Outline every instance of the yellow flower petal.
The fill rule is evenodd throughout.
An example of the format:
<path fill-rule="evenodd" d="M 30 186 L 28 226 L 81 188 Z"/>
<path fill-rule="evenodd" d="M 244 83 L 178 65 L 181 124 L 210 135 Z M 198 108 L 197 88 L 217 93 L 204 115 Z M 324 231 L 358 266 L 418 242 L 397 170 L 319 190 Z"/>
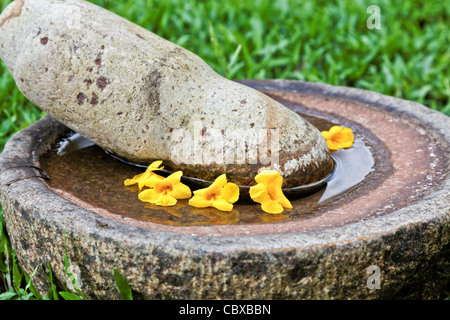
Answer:
<path fill-rule="evenodd" d="M 321 133 L 325 140 L 329 140 L 331 137 L 331 133 L 328 131 L 322 131 Z"/>
<path fill-rule="evenodd" d="M 194 207 L 201 208 L 211 207 L 211 201 L 209 201 L 205 199 L 201 196 L 197 195 L 195 195 L 189 200 L 188 204 Z M 193 193 L 195 194 L 195 192 Z"/>
<path fill-rule="evenodd" d="M 267 185 L 267 192 L 271 199 L 274 200 L 278 200 L 282 195 L 283 197 L 283 193 L 281 189 L 281 184 L 276 181 L 273 181 Z"/>
<path fill-rule="evenodd" d="M 227 201 L 228 200 L 222 199 L 218 199 L 216 200 L 211 200 L 211 205 L 215 208 L 222 211 L 232 211 L 233 207 L 234 206 Z"/>
<path fill-rule="evenodd" d="M 168 194 L 161 194 L 158 199 L 153 203 L 160 206 L 172 206 L 176 205 L 177 201 L 178 200 Z"/>
<path fill-rule="evenodd" d="M 282 213 L 284 210 L 283 206 L 276 201 L 274 200 L 270 200 L 265 202 L 261 205 L 262 210 L 263 210 L 268 213 L 275 214 Z"/>
<path fill-rule="evenodd" d="M 173 189 L 169 194 L 176 199 L 186 199 L 190 198 L 192 193 L 189 187 L 186 185 L 180 182 L 178 183 L 173 185 Z"/>
<path fill-rule="evenodd" d="M 181 176 L 182 178 L 183 173 L 182 171 L 178 171 L 173 173 L 166 178 L 167 181 L 173 184 L 180 182 Z"/>
<path fill-rule="evenodd" d="M 204 189 L 200 189 L 193 191 L 193 194 L 201 197 L 204 197 L 204 195 L 208 189 L 209 188 L 202 188 Z"/>
<path fill-rule="evenodd" d="M 334 126 L 332 126 L 329 131 L 331 135 L 333 135 L 342 131 L 343 127 L 336 125 Z"/>
<path fill-rule="evenodd" d="M 155 184 L 165 179 L 165 178 L 157 174 L 153 173 L 151 176 L 146 179 L 143 179 L 141 178 L 138 184 L 139 184 L 139 188 L 142 189 L 145 185 L 145 187 L 154 188 Z"/>
<path fill-rule="evenodd" d="M 323 131 L 321 132 L 326 142 L 329 149 L 334 151 L 343 148 L 349 148 L 353 145 L 354 139 L 352 129 L 338 126 L 332 126 L 329 131 Z"/>
<path fill-rule="evenodd" d="M 283 178 L 278 171 L 272 170 L 267 170 L 259 173 L 255 178 L 255 180 L 258 184 L 250 188 L 250 196 L 252 200 L 261 204 L 261 208 L 266 212 L 275 214 L 280 213 L 284 211 L 284 209 L 291 209 L 292 205 L 282 192 L 282 188 Z"/>
<path fill-rule="evenodd" d="M 342 133 L 341 131 L 342 139 L 341 143 L 343 148 L 350 148 L 353 144 L 354 140 L 354 136 L 352 130 L 349 128 L 343 128 Z"/>
<path fill-rule="evenodd" d="M 146 189 L 139 193 L 138 198 L 142 201 L 144 202 L 155 203 L 158 198 L 159 198 L 159 194 L 153 189 Z"/>
<path fill-rule="evenodd" d="M 332 140 L 327 140 L 326 142 L 329 149 L 333 151 L 340 149 L 340 144 Z"/>
<path fill-rule="evenodd" d="M 286 197 L 284 194 L 280 194 L 282 195 L 277 199 L 277 201 L 283 208 L 288 209 L 292 209 L 293 207 L 291 203 Z"/>
<path fill-rule="evenodd" d="M 155 161 L 149 165 L 148 170 L 151 169 L 152 171 L 161 170 L 165 167 L 160 165 L 163 163 L 161 162 L 163 161 L 157 160 L 159 161 Z"/>
<path fill-rule="evenodd" d="M 264 170 L 256 175 L 255 177 L 255 181 L 258 183 L 263 183 L 267 185 L 269 183 L 276 179 L 280 174 L 278 171 L 274 170 Z"/>
<path fill-rule="evenodd" d="M 223 174 L 218 177 L 217 177 L 210 187 L 224 187 L 227 183 L 227 181 L 226 174 Z"/>
<path fill-rule="evenodd" d="M 139 179 L 143 176 L 143 173 L 136 175 L 131 179 L 127 179 L 124 181 L 124 185 L 126 186 L 130 186 L 138 183 Z"/>
<path fill-rule="evenodd" d="M 139 193 L 138 197 L 141 201 L 155 204 L 161 206 L 172 206 L 176 204 L 178 199 L 189 199 L 192 193 L 189 187 L 180 182 L 183 172 L 178 171 L 165 178 L 153 172 L 155 170 L 160 170 L 165 168 L 161 166 L 162 161 L 155 161 L 149 165 L 144 173 L 134 176 L 133 179 L 126 179 L 123 183 L 127 186 L 137 183 L 141 191 L 145 187 L 149 188 Z"/>
<path fill-rule="evenodd" d="M 228 183 L 226 178 L 226 174 L 222 174 L 208 187 L 194 191 L 194 197 L 189 200 L 189 204 L 195 207 L 203 208 L 211 206 L 219 210 L 226 211 L 232 211 L 233 207 L 232 203 L 236 202 L 239 197 L 239 189 L 237 185 L 233 183 Z"/>
<path fill-rule="evenodd" d="M 222 194 L 222 198 L 226 200 L 230 203 L 232 203 L 236 202 L 239 198 L 239 188 L 235 183 L 231 183 L 229 182 L 223 187 Z"/>
<path fill-rule="evenodd" d="M 163 168 L 165 167 L 159 167 L 162 163 L 162 161 L 154 161 L 153 163 L 148 166 L 144 173 L 143 173 L 136 175 L 131 179 L 127 179 L 123 182 L 125 186 L 130 186 L 136 184 L 138 184 L 139 189 L 142 189 L 145 185 L 146 181 L 152 177 L 153 175 L 157 175 L 152 171 L 164 169 Z"/>
<path fill-rule="evenodd" d="M 159 194 L 166 194 L 172 191 L 173 189 L 173 184 L 172 184 L 166 179 L 158 181 L 154 185 L 154 191 Z"/>
<path fill-rule="evenodd" d="M 270 196 L 268 194 L 266 185 L 262 183 L 258 183 L 257 185 L 250 187 L 249 193 L 252 200 L 259 203 L 262 203 L 266 201 L 270 200 Z"/>

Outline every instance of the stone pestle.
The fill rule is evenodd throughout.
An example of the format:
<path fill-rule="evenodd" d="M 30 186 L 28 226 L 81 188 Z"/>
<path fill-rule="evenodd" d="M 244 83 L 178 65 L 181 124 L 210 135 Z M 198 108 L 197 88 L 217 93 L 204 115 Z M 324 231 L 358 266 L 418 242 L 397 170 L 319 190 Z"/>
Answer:
<path fill-rule="evenodd" d="M 278 102 L 258 91 L 220 76 L 198 56 L 105 9 L 85 1 L 16 0 L 7 7 L 0 16 L 0 57 L 14 78 L 19 89 L 29 100 L 54 118 L 116 156 L 130 162 L 147 165 L 154 160 L 163 160 L 167 170 L 183 170 L 185 176 L 211 181 L 220 174 L 226 173 L 229 180 L 241 185 L 252 185 L 255 174 L 264 169 L 277 169 L 284 177 L 283 187 L 295 187 L 324 179 L 333 170 L 333 162 L 326 144 L 319 130 L 301 117 Z"/>

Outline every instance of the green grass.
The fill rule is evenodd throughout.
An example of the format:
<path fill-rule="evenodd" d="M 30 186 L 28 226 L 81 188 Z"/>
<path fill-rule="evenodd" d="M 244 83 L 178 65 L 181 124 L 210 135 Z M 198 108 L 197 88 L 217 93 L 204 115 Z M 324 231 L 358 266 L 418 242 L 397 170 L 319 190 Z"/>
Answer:
<path fill-rule="evenodd" d="M 81 290 L 79 285 L 71 270 L 66 248 L 64 255 L 64 267 L 66 278 L 71 280 L 71 283 L 76 293 L 71 292 L 64 284 L 62 288 L 58 288 L 53 279 L 52 267 L 49 261 L 47 268 L 48 272 L 40 265 L 35 268 L 31 275 L 26 272 L 17 261 L 15 252 L 13 249 L 7 233 L 6 226 L 2 211 L 0 211 L 0 300 L 88 300 Z M 113 272 L 116 283 L 117 289 L 122 300 L 133 300 L 131 289 L 124 277 L 115 268 Z M 40 267 L 46 275 L 50 288 L 43 297 L 33 285 L 33 277 Z"/>
<path fill-rule="evenodd" d="M 334 85 L 358 87 L 422 103 L 431 108 L 450 115 L 450 7 L 446 1 L 407 1 L 345 0 L 337 1 L 255 0 L 251 1 L 233 0 L 224 1 L 152 0 L 119 1 L 105 0 L 93 0 L 92 2 L 112 11 L 173 42 L 178 44 L 202 57 L 214 70 L 230 79 L 257 78 L 276 78 L 328 83 Z M 39 119 L 45 114 L 25 98 L 17 88 L 13 79 L 4 65 L 0 62 L 0 152 L 11 135 Z M 365 11 L 373 3 L 381 8 L 381 29 L 369 30 L 365 24 L 370 14 Z M 2 10 L 11 0 L 0 0 L 0 9 Z"/>

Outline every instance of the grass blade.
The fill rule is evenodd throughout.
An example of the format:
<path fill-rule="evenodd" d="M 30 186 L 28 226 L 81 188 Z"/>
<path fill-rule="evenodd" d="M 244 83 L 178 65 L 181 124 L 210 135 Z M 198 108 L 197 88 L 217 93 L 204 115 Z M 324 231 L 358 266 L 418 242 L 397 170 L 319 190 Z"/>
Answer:
<path fill-rule="evenodd" d="M 66 300 L 82 300 L 81 298 L 74 294 L 70 292 L 59 292 L 60 295 Z"/>
<path fill-rule="evenodd" d="M 1 294 L 0 295 L 0 300 L 10 300 L 16 296 L 17 295 L 16 292 L 12 291 L 9 291 L 5 292 Z"/>
<path fill-rule="evenodd" d="M 16 255 L 15 251 L 13 249 L 12 254 L 12 258 L 13 266 L 12 271 L 13 279 L 13 283 L 15 290 L 18 290 L 21 286 L 23 276 L 20 270 L 17 262 Z"/>
<path fill-rule="evenodd" d="M 70 269 L 70 264 L 68 259 L 67 252 L 66 240 L 65 231 L 64 232 L 64 256 L 65 272 L 69 279 L 71 279 L 72 286 L 79 295 L 85 300 L 87 300 L 87 299 L 84 295 L 79 288 L 80 287 L 77 281 L 75 276 L 73 274 Z"/>
<path fill-rule="evenodd" d="M 36 273 L 40 265 L 37 265 L 30 277 L 28 274 L 22 266 L 20 266 L 21 269 L 27 283 L 25 289 L 26 292 L 29 288 L 30 291 L 36 299 L 41 300 L 42 300 L 42 297 L 34 286 L 31 281 L 34 276 Z"/>
<path fill-rule="evenodd" d="M 48 263 L 49 272 L 47 275 L 47 279 L 49 282 L 51 286 L 51 288 L 48 293 L 47 296 L 48 300 L 49 299 L 53 298 L 53 300 L 59 300 L 58 294 L 56 289 L 56 285 L 53 282 L 53 278 L 52 269 L 49 261 Z M 45 270 L 44 271 L 45 273 Z"/>
<path fill-rule="evenodd" d="M 115 269 L 114 270 L 114 277 L 122 300 L 133 300 L 132 297 L 131 289 L 130 287 L 121 274 Z"/>

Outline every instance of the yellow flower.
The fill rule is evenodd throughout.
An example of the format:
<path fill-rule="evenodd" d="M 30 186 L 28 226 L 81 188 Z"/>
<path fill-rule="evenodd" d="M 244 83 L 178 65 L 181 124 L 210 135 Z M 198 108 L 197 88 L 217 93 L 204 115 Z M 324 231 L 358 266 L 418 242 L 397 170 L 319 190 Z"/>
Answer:
<path fill-rule="evenodd" d="M 332 126 L 329 131 L 323 131 L 321 132 L 330 150 L 337 150 L 343 148 L 351 148 L 354 141 L 353 131 L 349 128 L 346 128 L 338 126 Z"/>
<path fill-rule="evenodd" d="M 227 183 L 226 174 L 221 174 L 208 188 L 201 189 L 194 191 L 194 196 L 189 200 L 189 204 L 193 206 L 198 208 L 213 207 L 219 210 L 224 211 L 232 211 L 233 207 L 233 203 L 239 199 L 239 188 L 236 184 L 228 182 Z"/>
<path fill-rule="evenodd" d="M 152 203 L 161 206 L 172 206 L 176 204 L 178 199 L 187 199 L 191 197 L 191 191 L 189 187 L 182 183 L 180 181 L 182 175 L 182 171 L 178 171 L 173 173 L 166 178 L 160 179 L 153 184 L 152 188 L 143 190 L 138 196 L 141 201 L 146 202 Z"/>
<path fill-rule="evenodd" d="M 281 186 L 282 186 L 283 178 L 278 171 L 272 170 L 267 170 L 259 173 L 255 178 L 257 185 L 251 187 L 249 192 L 251 197 L 253 201 L 260 203 L 262 210 L 268 213 L 277 214 L 282 212 L 286 209 L 291 209 L 293 208 L 289 200 L 285 196 L 282 191 Z"/>
<path fill-rule="evenodd" d="M 154 171 L 163 169 L 165 167 L 159 167 L 162 163 L 162 161 L 156 161 L 149 165 L 145 172 L 135 176 L 131 179 L 127 179 L 123 182 L 125 186 L 130 186 L 135 184 L 139 184 L 138 185 L 140 191 L 145 185 L 149 183 L 150 179 L 152 184 L 154 179 L 159 180 L 165 179 L 152 171 Z"/>

